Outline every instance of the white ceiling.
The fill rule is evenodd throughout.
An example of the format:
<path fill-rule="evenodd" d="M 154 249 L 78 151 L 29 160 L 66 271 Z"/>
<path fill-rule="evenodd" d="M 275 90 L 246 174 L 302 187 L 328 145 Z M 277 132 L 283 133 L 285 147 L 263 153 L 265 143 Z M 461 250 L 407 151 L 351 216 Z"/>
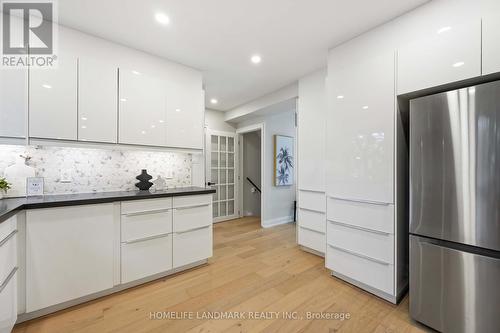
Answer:
<path fill-rule="evenodd" d="M 226 111 L 293 82 L 300 77 L 326 65 L 327 50 L 332 47 L 422 4 L 428 0 L 183 0 L 58 0 L 59 22 L 67 26 L 144 51 L 202 70 L 207 99 L 207 107 Z M 159 11 L 166 13 L 170 19 L 169 26 L 162 26 L 155 21 L 154 14 Z M 250 61 L 250 56 L 256 53 L 262 55 L 262 63 L 256 67 Z M 215 97 L 220 102 L 216 105 L 210 105 L 209 100 Z"/>

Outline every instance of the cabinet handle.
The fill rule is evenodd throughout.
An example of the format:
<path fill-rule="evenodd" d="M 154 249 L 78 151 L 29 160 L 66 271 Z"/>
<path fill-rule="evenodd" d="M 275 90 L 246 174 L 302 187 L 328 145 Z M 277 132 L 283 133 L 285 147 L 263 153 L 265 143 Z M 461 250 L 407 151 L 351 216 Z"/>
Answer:
<path fill-rule="evenodd" d="M 313 209 L 308 208 L 298 207 L 299 210 L 302 210 L 312 212 L 319 213 L 325 215 L 326 212 L 324 211 Z"/>
<path fill-rule="evenodd" d="M 7 277 L 6 278 L 0 285 L 0 294 L 3 291 L 10 281 L 15 274 L 18 269 L 18 267 L 14 267 Z"/>
<path fill-rule="evenodd" d="M 174 233 L 178 234 L 182 234 L 190 232 L 199 230 L 207 228 L 211 227 L 210 226 L 209 224 L 208 226 L 204 226 L 195 228 L 182 231 L 176 232 Z"/>
<path fill-rule="evenodd" d="M 299 223 L 299 228 L 307 230 L 313 232 L 321 234 L 323 234 L 324 236 L 325 232 L 320 231 L 312 229 L 312 228 L 301 226 Z"/>
<path fill-rule="evenodd" d="M 16 229 L 14 230 L 9 234 L 1 241 L 0 242 L 0 247 L 1 247 L 9 241 L 9 239 L 13 237 L 16 233 L 17 235 L 18 230 Z"/>
<path fill-rule="evenodd" d="M 307 192 L 318 193 L 323 193 L 324 195 L 325 191 L 316 190 L 303 188 L 299 188 L 299 191 Z"/>
<path fill-rule="evenodd" d="M 159 238 L 162 238 L 167 236 L 171 233 L 166 233 L 164 234 L 156 235 L 143 238 L 137 239 L 132 240 L 123 242 L 125 244 L 132 244 L 140 242 L 142 242 Z"/>
<path fill-rule="evenodd" d="M 181 207 L 177 207 L 173 209 L 175 210 L 187 210 L 193 208 L 197 208 L 201 207 L 210 206 L 210 204 L 201 204 L 199 205 L 187 206 Z"/>
<path fill-rule="evenodd" d="M 330 244 L 328 244 L 328 246 L 334 249 L 350 254 L 354 256 L 372 261 L 378 263 L 382 265 L 389 266 L 390 264 L 384 261 L 379 260 L 365 255 L 361 254 L 348 250 L 334 246 Z"/>
<path fill-rule="evenodd" d="M 125 216 L 130 216 L 128 217 L 137 216 L 151 214 L 155 214 L 159 213 L 168 212 L 172 210 L 171 208 L 167 209 L 158 209 L 154 210 L 144 211 L 129 213 L 125 214 Z"/>
<path fill-rule="evenodd" d="M 363 231 L 386 236 L 392 235 L 390 234 L 392 233 L 380 231 L 353 225 L 348 224 L 331 220 L 327 220 L 332 224 L 333 224 L 349 228 Z"/>
<path fill-rule="evenodd" d="M 374 205 L 387 206 L 391 205 L 391 203 L 377 201 L 365 200 L 356 199 L 344 198 L 336 197 L 332 196 L 328 196 L 328 198 L 336 200 L 352 202 L 358 203 L 369 204 Z"/>

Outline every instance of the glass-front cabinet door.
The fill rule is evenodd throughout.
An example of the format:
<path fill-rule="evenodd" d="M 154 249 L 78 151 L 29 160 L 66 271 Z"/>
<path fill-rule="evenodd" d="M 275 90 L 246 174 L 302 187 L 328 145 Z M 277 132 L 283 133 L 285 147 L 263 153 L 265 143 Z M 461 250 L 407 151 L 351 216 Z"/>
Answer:
<path fill-rule="evenodd" d="M 217 192 L 213 196 L 213 214 L 214 222 L 219 222 L 239 217 L 237 201 L 237 186 L 238 182 L 237 173 L 237 139 L 235 133 L 221 132 L 207 130 L 207 185 L 214 186 Z"/>

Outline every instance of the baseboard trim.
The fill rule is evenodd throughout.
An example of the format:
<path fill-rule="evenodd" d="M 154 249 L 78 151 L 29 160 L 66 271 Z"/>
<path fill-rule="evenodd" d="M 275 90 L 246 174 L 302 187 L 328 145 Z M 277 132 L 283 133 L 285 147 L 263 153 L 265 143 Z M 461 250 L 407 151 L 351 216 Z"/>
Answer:
<path fill-rule="evenodd" d="M 263 228 L 268 228 L 280 225 L 289 223 L 294 222 L 293 216 L 286 216 L 284 217 L 276 218 L 268 220 L 262 221 L 262 224 L 261 224 Z"/>

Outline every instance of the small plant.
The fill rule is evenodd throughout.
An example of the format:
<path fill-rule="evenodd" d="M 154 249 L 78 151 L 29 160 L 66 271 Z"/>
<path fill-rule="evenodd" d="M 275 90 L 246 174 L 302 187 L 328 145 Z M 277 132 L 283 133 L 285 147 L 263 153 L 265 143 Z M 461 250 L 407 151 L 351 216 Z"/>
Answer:
<path fill-rule="evenodd" d="M 1 178 L 0 176 L 0 192 L 8 193 L 6 192 L 11 188 L 11 184 L 7 182 L 5 178 Z"/>

